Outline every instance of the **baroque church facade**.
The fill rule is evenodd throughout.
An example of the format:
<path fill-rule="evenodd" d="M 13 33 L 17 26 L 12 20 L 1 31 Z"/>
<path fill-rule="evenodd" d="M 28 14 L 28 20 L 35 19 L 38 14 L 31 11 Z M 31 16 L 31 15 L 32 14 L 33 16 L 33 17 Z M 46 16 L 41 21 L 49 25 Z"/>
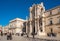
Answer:
<path fill-rule="evenodd" d="M 30 14 L 29 18 L 26 19 L 29 21 L 26 21 L 26 32 L 29 36 L 32 35 L 33 32 L 35 35 L 42 36 L 47 36 L 51 33 L 53 33 L 53 35 L 58 35 L 56 36 L 60 35 L 59 30 L 60 32 L 59 27 L 60 29 L 60 6 L 58 6 L 49 10 L 45 10 L 45 8 L 43 4 L 43 2 L 40 4 L 34 4 L 29 8 L 30 12 Z"/>

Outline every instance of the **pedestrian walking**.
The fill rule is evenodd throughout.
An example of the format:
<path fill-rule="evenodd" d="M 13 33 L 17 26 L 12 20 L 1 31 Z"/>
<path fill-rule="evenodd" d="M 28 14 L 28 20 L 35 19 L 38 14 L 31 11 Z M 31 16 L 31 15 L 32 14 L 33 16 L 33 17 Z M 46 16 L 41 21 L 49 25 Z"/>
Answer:
<path fill-rule="evenodd" d="M 12 40 L 12 36 L 11 32 L 8 32 L 7 35 L 7 40 Z"/>

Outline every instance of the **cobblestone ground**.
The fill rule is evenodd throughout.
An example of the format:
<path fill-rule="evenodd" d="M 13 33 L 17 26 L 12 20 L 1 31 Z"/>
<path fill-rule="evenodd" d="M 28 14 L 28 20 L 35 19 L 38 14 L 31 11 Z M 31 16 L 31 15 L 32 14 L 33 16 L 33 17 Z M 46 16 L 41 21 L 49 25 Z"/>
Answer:
<path fill-rule="evenodd" d="M 11 40 L 7 40 L 6 37 L 7 36 L 3 36 L 1 37 L 0 35 L 0 41 L 56 41 L 60 41 L 60 40 L 55 40 L 43 39 L 34 38 L 30 38 L 18 36 L 13 36 L 13 39 Z"/>

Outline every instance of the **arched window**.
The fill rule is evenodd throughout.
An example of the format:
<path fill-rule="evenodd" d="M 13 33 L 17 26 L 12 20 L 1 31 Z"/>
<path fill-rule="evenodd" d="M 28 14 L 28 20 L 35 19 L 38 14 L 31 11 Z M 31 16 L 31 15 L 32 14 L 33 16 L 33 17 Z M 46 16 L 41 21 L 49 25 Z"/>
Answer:
<path fill-rule="evenodd" d="M 50 15 L 52 15 L 52 11 L 50 9 Z"/>
<path fill-rule="evenodd" d="M 50 25 L 54 24 L 53 23 L 51 19 L 50 21 Z"/>
<path fill-rule="evenodd" d="M 60 23 L 60 16 L 58 16 L 57 18 L 58 20 L 59 25 Z"/>
<path fill-rule="evenodd" d="M 52 25 L 53 23 L 53 22 L 52 18 L 49 18 L 49 25 Z"/>

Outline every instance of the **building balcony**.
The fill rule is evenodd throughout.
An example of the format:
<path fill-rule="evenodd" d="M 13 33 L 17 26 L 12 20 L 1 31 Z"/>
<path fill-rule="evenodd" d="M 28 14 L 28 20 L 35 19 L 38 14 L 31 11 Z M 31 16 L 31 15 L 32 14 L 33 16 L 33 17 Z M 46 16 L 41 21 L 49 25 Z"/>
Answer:
<path fill-rule="evenodd" d="M 56 25 L 60 25 L 60 23 L 56 23 Z"/>
<path fill-rule="evenodd" d="M 50 14 L 47 16 L 45 17 L 50 17 L 58 15 L 60 15 L 60 12 L 59 12 L 55 14 Z"/>
<path fill-rule="evenodd" d="M 11 27 L 8 29 L 15 29 L 17 27 Z"/>
<path fill-rule="evenodd" d="M 51 26 L 55 24 L 49 24 L 45 26 Z"/>
<path fill-rule="evenodd" d="M 55 23 L 57 24 L 49 24 L 45 26 L 47 26 L 58 25 L 60 25 L 60 23 Z"/>

